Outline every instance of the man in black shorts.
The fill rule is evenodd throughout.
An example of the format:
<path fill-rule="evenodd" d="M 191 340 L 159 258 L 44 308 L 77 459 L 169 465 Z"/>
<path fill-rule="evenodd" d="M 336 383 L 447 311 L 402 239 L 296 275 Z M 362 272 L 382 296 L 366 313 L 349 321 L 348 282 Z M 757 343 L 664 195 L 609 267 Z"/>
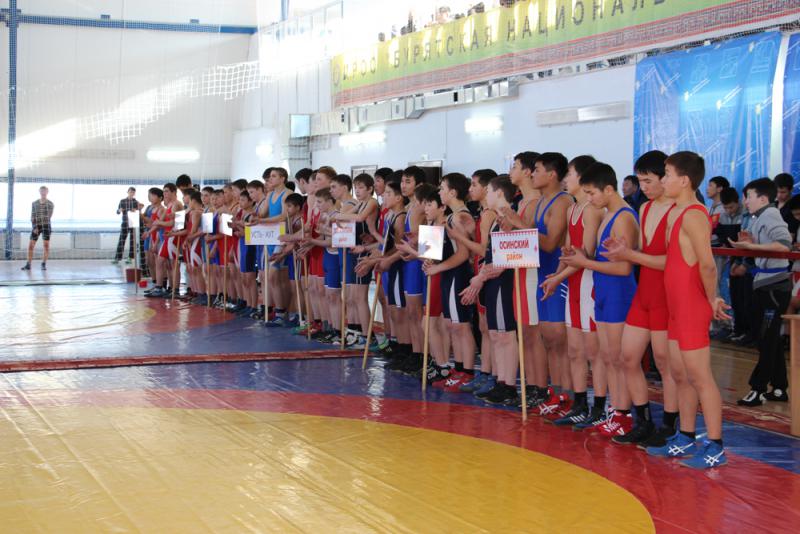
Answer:
<path fill-rule="evenodd" d="M 35 245 L 40 235 L 43 237 L 44 254 L 41 266 L 42 270 L 46 270 L 46 264 L 49 254 L 49 244 L 51 233 L 51 220 L 54 209 L 54 205 L 51 201 L 47 199 L 48 189 L 45 185 L 39 188 L 40 198 L 32 203 L 32 210 L 31 214 L 32 230 L 28 247 L 27 262 L 21 270 L 30 270 Z"/>
<path fill-rule="evenodd" d="M 130 238 L 129 263 L 135 258 L 135 241 L 133 228 L 129 228 L 128 213 L 132 211 L 136 212 L 145 207 L 135 199 L 136 189 L 130 186 L 127 191 L 127 197 L 121 200 L 118 205 L 117 214 L 122 216 L 122 224 L 115 257 L 113 264 L 117 264 L 121 261 L 123 254 L 126 241 Z"/>

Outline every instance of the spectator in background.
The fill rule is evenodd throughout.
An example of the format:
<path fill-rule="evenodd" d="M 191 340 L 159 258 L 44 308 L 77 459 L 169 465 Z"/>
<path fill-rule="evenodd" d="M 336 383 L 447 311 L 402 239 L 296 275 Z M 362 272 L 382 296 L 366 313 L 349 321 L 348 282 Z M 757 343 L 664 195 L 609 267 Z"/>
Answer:
<path fill-rule="evenodd" d="M 130 186 L 127 191 L 127 197 L 120 200 L 118 205 L 117 214 L 122 216 L 121 229 L 114 261 L 111 263 L 117 264 L 121 261 L 126 241 L 129 236 L 130 242 L 130 246 L 128 264 L 134 259 L 135 251 L 134 230 L 129 227 L 128 212 L 132 211 L 137 212 L 143 208 L 143 205 L 135 199 L 136 189 Z"/>
<path fill-rule="evenodd" d="M 711 217 L 712 229 L 713 230 L 719 222 L 719 218 L 724 210 L 723 205 L 720 199 L 720 195 L 723 190 L 730 187 L 730 183 L 727 178 L 720 176 L 715 176 L 709 180 L 706 191 L 706 195 L 711 201 L 711 206 L 709 209 L 709 216 Z M 712 233 L 712 246 L 718 246 L 718 244 L 715 240 Z"/>
<path fill-rule="evenodd" d="M 797 232 L 800 225 L 800 221 L 793 217 L 791 211 L 788 207 L 789 200 L 791 199 L 794 188 L 794 179 L 792 175 L 787 173 L 780 173 L 773 180 L 776 187 L 776 206 L 779 210 L 784 221 L 787 223 L 790 234 L 794 236 Z"/>
<path fill-rule="evenodd" d="M 46 198 L 49 191 L 46 186 L 39 187 L 40 199 L 32 203 L 31 221 L 32 225 L 32 230 L 29 241 L 27 257 L 27 261 L 22 270 L 30 271 L 35 245 L 40 235 L 42 235 L 44 251 L 41 269 L 46 271 L 46 263 L 49 256 L 49 249 L 51 233 L 51 221 L 54 210 L 54 203 Z"/>
<path fill-rule="evenodd" d="M 640 213 L 640 208 L 647 200 L 646 196 L 641 192 L 638 179 L 636 175 L 629 175 L 624 178 L 622 185 L 622 189 L 624 200 L 638 214 Z"/>
<path fill-rule="evenodd" d="M 752 291 L 752 286 L 748 292 L 742 290 L 743 280 L 742 276 L 732 277 L 732 268 L 737 258 L 721 256 L 717 256 L 715 260 L 717 264 L 719 274 L 718 287 L 718 294 L 734 308 L 734 320 L 733 325 L 727 324 L 716 338 L 729 340 L 740 335 L 745 340 L 745 332 L 749 331 L 747 317 Z M 739 200 L 738 192 L 733 188 L 724 188 L 720 194 L 720 201 L 723 207 L 716 227 L 713 231 L 713 236 L 719 247 L 731 247 L 730 242 L 738 240 L 738 236 L 742 225 L 742 210 Z"/>
<path fill-rule="evenodd" d="M 749 379 L 751 391 L 736 403 L 745 406 L 761 406 L 766 400 L 786 402 L 789 398 L 786 389 L 788 384 L 783 342 L 780 334 L 782 315 L 786 313 L 790 301 L 792 286 L 788 270 L 789 262 L 784 259 L 756 257 L 753 281 L 753 295 L 754 317 L 758 330 L 759 360 Z M 735 248 L 758 252 L 772 251 L 779 252 L 790 252 L 793 242 L 787 226 L 774 204 L 776 192 L 775 183 L 767 177 L 751 181 L 745 188 L 745 204 L 753 219 L 748 232 L 740 232 L 738 241 L 730 242 Z M 773 389 L 767 392 L 770 383 Z"/>

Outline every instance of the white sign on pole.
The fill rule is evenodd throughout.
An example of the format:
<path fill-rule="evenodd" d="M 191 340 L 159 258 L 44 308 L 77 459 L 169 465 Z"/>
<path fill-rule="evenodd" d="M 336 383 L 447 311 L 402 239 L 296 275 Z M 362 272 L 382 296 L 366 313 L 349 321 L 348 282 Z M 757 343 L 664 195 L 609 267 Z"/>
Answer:
<path fill-rule="evenodd" d="M 213 223 L 214 213 L 203 213 L 201 216 L 201 225 L 203 233 L 209 234 L 213 233 Z"/>
<path fill-rule="evenodd" d="M 346 222 L 334 222 L 332 225 L 332 248 L 350 248 L 356 246 L 355 231 L 356 224 L 355 221 L 350 221 Z"/>
<path fill-rule="evenodd" d="M 445 230 L 443 226 L 436 226 L 420 225 L 418 235 L 418 254 L 421 259 L 427 259 L 441 261 L 443 257 L 444 234 Z"/>
<path fill-rule="evenodd" d="M 136 229 L 140 228 L 140 215 L 139 211 L 132 210 L 127 212 L 127 220 L 129 229 Z"/>
<path fill-rule="evenodd" d="M 245 241 L 247 245 L 281 245 L 279 238 L 283 233 L 283 224 L 270 224 L 245 227 Z"/>
<path fill-rule="evenodd" d="M 185 224 L 186 212 L 184 211 L 177 211 L 174 216 L 174 225 L 172 229 L 174 231 L 180 231 L 185 228 Z"/>
<path fill-rule="evenodd" d="M 534 229 L 506 232 L 491 232 L 492 256 L 492 264 L 498 267 L 507 268 L 532 268 L 539 267 L 539 253 L 538 230 Z"/>
<path fill-rule="evenodd" d="M 222 234 L 228 236 L 233 236 L 233 229 L 229 226 L 232 221 L 232 214 L 220 214 L 220 226 Z"/>

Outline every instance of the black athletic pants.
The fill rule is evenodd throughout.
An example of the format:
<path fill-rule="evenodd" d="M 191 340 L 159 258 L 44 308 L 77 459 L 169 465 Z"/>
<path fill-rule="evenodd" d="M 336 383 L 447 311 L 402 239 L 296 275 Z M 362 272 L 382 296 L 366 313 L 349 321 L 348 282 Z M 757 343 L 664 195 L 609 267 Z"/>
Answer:
<path fill-rule="evenodd" d="M 758 362 L 751 375 L 749 382 L 752 389 L 761 392 L 765 392 L 769 383 L 776 389 L 781 389 L 785 391 L 788 385 L 784 346 L 780 331 L 782 320 L 782 315 L 785 314 L 791 298 L 791 291 L 787 283 L 781 283 L 754 290 L 754 306 L 758 329 L 758 341 L 759 357 Z"/>
<path fill-rule="evenodd" d="M 134 248 L 135 244 L 134 237 L 134 230 L 126 225 L 122 225 L 118 242 L 115 259 L 118 261 L 122 259 L 122 257 L 126 241 L 128 238 L 130 241 L 129 259 L 134 259 Z"/>

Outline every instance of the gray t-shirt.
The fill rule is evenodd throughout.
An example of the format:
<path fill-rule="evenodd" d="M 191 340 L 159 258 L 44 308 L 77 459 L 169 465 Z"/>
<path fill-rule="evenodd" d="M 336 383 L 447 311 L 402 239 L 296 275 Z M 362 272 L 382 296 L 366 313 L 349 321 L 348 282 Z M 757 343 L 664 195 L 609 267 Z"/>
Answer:
<path fill-rule="evenodd" d="M 773 206 L 768 206 L 759 210 L 752 215 L 752 221 L 748 229 L 753 236 L 754 243 L 761 244 L 768 244 L 777 242 L 791 248 L 792 244 L 792 238 L 788 230 L 788 225 L 783 219 L 778 209 Z M 789 261 L 785 259 L 762 258 L 755 258 L 756 268 L 753 285 L 754 289 L 789 280 L 790 276 L 788 271 Z M 759 270 L 774 271 L 778 272 L 759 272 Z"/>

